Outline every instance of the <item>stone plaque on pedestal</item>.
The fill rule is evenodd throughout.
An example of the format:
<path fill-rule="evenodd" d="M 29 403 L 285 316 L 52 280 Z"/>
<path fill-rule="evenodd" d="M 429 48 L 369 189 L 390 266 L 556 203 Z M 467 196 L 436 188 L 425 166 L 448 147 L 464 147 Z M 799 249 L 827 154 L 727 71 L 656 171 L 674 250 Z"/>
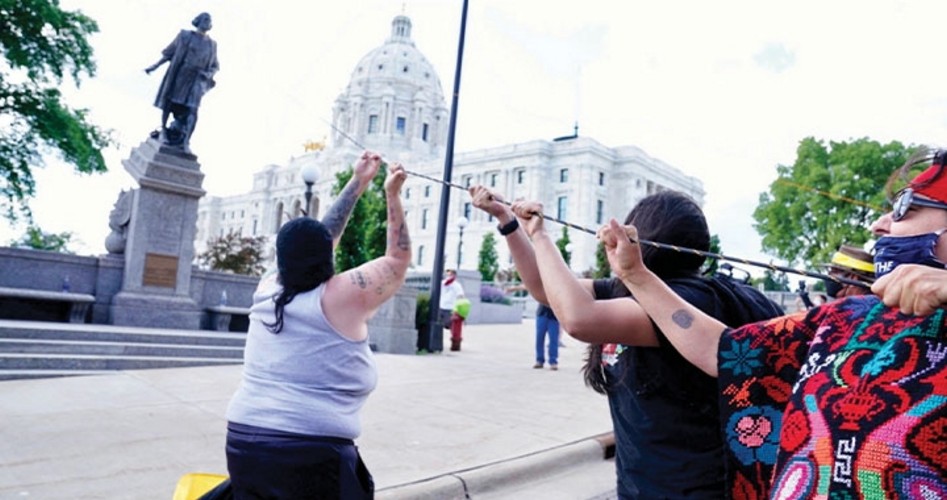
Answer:
<path fill-rule="evenodd" d="M 150 137 L 133 149 L 123 165 L 138 183 L 140 187 L 132 191 L 131 216 L 126 236 L 124 273 L 121 291 L 114 296 L 110 308 L 111 324 L 183 329 L 200 329 L 202 311 L 190 294 L 191 275 L 196 227 L 198 201 L 205 193 L 202 187 L 203 175 L 196 157 L 180 148 L 167 146 Z"/>

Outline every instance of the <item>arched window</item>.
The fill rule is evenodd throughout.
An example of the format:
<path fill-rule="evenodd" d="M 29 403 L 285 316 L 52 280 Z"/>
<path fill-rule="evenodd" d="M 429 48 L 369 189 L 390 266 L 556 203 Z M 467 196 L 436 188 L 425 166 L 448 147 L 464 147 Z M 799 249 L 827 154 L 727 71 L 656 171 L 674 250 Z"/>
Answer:
<path fill-rule="evenodd" d="M 275 231 L 278 232 L 281 227 L 283 223 L 283 212 L 284 212 L 283 208 L 284 206 L 282 202 L 278 202 L 276 206 Z"/>

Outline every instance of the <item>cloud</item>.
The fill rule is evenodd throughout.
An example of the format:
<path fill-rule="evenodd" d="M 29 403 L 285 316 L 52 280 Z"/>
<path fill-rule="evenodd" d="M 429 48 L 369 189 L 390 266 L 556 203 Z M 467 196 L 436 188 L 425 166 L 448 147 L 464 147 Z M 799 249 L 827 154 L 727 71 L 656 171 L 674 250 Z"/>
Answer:
<path fill-rule="evenodd" d="M 765 70 L 775 73 L 782 73 L 793 67 L 795 63 L 795 54 L 782 44 L 776 43 L 771 43 L 766 45 L 763 49 L 754 55 L 753 59 L 757 66 Z"/>

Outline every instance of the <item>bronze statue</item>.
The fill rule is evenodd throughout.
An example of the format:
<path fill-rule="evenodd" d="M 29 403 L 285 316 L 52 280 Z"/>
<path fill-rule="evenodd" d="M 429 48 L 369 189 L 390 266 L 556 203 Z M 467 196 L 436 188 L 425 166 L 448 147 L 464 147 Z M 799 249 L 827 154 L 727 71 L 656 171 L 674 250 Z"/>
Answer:
<path fill-rule="evenodd" d="M 173 41 L 163 50 L 161 59 L 144 70 L 149 74 L 163 64 L 170 61 L 154 103 L 156 107 L 162 109 L 161 130 L 152 134 L 166 144 L 178 146 L 189 152 L 189 141 L 197 121 L 198 109 L 203 96 L 207 91 L 215 86 L 214 75 L 219 70 L 216 42 L 207 35 L 212 26 L 211 16 L 204 11 L 192 20 L 193 31 L 181 30 Z M 175 118 L 169 127 L 167 122 L 169 114 Z"/>

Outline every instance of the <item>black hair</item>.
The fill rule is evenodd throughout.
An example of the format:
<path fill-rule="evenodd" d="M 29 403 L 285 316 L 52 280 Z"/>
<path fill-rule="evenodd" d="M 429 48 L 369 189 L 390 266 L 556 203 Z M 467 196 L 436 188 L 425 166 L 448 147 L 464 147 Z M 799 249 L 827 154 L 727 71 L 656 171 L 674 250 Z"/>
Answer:
<path fill-rule="evenodd" d="M 326 227 L 320 222 L 308 217 L 300 217 L 285 224 L 279 231 L 276 244 L 279 279 L 282 288 L 273 298 L 275 305 L 275 322 L 264 324 L 270 332 L 277 334 L 282 330 L 284 323 L 284 308 L 299 294 L 315 289 L 334 275 L 332 236 Z"/>
<path fill-rule="evenodd" d="M 710 250 L 710 235 L 705 216 L 695 201 L 684 193 L 669 190 L 650 195 L 639 201 L 626 217 L 625 224 L 633 224 L 637 227 L 639 239 L 647 240 L 705 251 Z M 698 276 L 705 257 L 700 255 L 641 245 L 643 263 L 663 281 L 675 278 Z M 602 344 L 589 344 L 583 371 L 586 384 L 598 393 L 607 394 L 607 385 L 601 368 L 602 356 Z M 612 278 L 610 298 L 632 296 L 620 279 Z"/>

